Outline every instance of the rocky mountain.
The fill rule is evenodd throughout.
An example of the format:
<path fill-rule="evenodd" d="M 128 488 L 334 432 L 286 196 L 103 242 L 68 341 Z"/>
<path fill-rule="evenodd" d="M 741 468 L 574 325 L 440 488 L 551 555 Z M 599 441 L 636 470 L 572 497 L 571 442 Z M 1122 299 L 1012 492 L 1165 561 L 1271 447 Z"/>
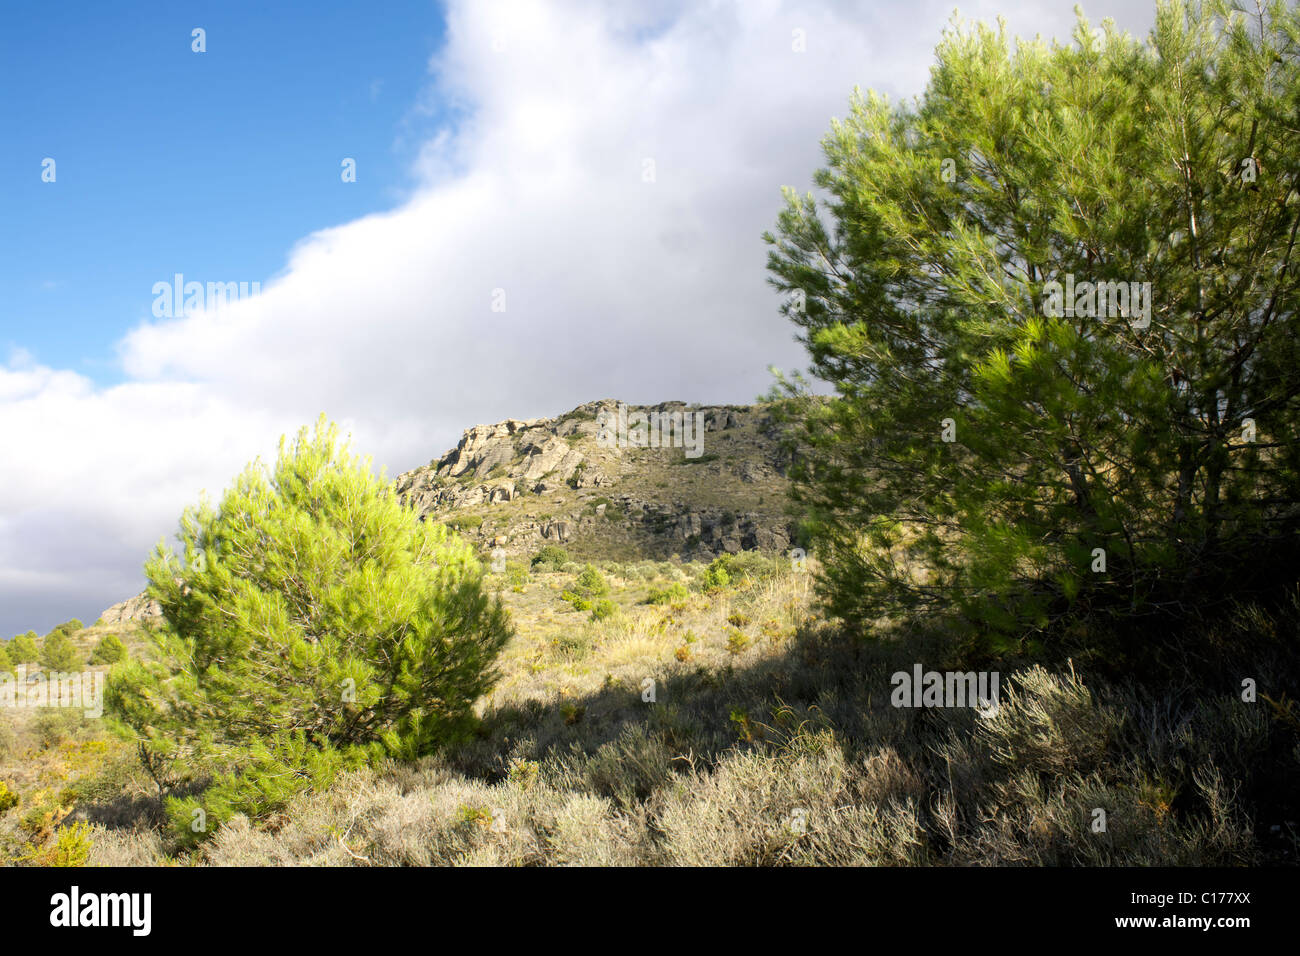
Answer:
<path fill-rule="evenodd" d="M 764 406 L 691 406 L 678 402 L 632 407 L 609 399 L 588 403 L 554 419 L 511 420 L 468 428 L 458 445 L 436 461 L 397 477 L 397 491 L 428 520 L 442 520 L 485 548 L 502 548 L 508 556 L 531 553 L 544 543 L 562 544 L 578 557 L 624 560 L 639 557 L 701 557 L 750 549 L 783 550 L 790 547 L 795 530 L 786 511 L 787 465 L 772 417 Z"/>

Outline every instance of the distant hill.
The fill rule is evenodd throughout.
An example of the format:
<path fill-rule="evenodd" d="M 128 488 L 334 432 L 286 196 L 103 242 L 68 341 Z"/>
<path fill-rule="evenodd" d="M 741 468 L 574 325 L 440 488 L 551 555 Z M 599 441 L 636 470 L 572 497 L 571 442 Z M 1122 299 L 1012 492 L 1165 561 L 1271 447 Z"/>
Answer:
<path fill-rule="evenodd" d="M 553 419 L 510 420 L 468 429 L 458 445 L 436 461 L 397 477 L 397 491 L 428 519 L 444 521 L 484 548 L 502 547 L 508 555 L 530 553 L 545 543 L 562 544 L 578 557 L 618 560 L 679 556 L 690 559 L 754 549 L 786 550 L 796 532 L 787 510 L 787 465 L 770 412 L 765 406 L 691 406 L 679 402 L 623 407 L 629 423 L 639 415 L 689 416 L 703 423 L 702 440 L 688 453 L 685 447 L 633 447 L 650 434 L 627 427 L 628 448 L 600 438 L 599 415 L 606 412 L 612 437 L 618 438 L 620 402 L 605 400 L 588 403 Z"/>

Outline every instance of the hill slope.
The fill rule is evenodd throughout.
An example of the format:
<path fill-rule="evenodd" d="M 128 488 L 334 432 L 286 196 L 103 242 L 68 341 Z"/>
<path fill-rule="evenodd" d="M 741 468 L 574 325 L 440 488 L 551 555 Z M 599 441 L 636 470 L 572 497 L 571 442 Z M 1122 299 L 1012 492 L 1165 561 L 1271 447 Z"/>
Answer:
<path fill-rule="evenodd" d="M 428 518 L 444 521 L 483 547 L 500 547 L 509 555 L 530 553 L 544 543 L 563 544 L 578 557 L 623 560 L 677 556 L 688 559 L 753 549 L 785 550 L 796 532 L 786 511 L 787 465 L 771 415 L 763 406 L 689 406 L 679 402 L 627 407 L 626 414 L 693 415 L 703 422 L 702 444 L 691 458 L 683 447 L 632 447 L 646 434 L 629 432 L 629 447 L 602 440 L 598 416 L 605 411 L 616 422 L 620 403 L 606 400 L 588 403 L 554 419 L 511 420 L 468 428 L 458 446 L 429 465 L 398 476 L 396 489 Z"/>

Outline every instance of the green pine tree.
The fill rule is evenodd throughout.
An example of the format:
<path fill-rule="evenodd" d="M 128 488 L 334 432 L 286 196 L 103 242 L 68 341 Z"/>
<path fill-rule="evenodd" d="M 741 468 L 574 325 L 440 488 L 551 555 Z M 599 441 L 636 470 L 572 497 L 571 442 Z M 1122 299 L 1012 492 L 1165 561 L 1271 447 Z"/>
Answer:
<path fill-rule="evenodd" d="M 1222 3 L 1164 3 L 1145 43 L 1107 26 L 1099 38 L 1081 16 L 1071 45 L 1013 44 L 1001 29 L 952 27 L 941 40 L 928 89 L 916 104 L 892 104 L 879 94 L 854 95 L 848 119 L 835 122 L 823 145 L 828 164 L 814 179 L 825 200 L 787 192 L 768 266 L 812 359 L 811 372 L 835 386 L 830 400 L 792 399 L 799 416 L 796 495 L 822 548 L 823 591 L 833 612 L 866 630 L 877 619 L 926 608 L 956 609 L 996 633 L 1022 634 L 1081 607 L 1120 616 L 1187 607 L 1205 599 L 1207 586 L 1241 596 L 1289 563 L 1263 555 L 1294 555 L 1300 497 L 1300 330 L 1297 326 L 1300 153 L 1294 147 L 1300 102 L 1300 12 L 1278 1 L 1247 18 Z M 798 378 L 779 383 L 778 393 L 803 395 Z M 1085 283 L 1113 283 L 1101 303 Z"/>
<path fill-rule="evenodd" d="M 15 673 L 15 666 L 6 649 L 6 643 L 0 643 L 0 673 Z"/>
<path fill-rule="evenodd" d="M 268 474 L 257 462 L 240 475 L 215 509 L 205 502 L 182 516 L 183 556 L 161 545 L 146 566 L 150 594 L 161 603 L 166 626 L 156 636 L 159 662 L 134 660 L 112 671 L 106 697 L 109 709 L 144 743 L 146 762 L 215 772 L 219 782 L 202 800 L 208 815 L 263 811 L 297 786 L 322 786 L 345 761 L 378 754 L 410 759 L 468 735 L 475 723 L 473 706 L 496 680 L 495 659 L 511 634 L 505 610 L 484 590 L 483 571 L 470 546 L 442 524 L 423 521 L 394 494 L 393 486 L 339 443 L 337 428 L 321 419 L 313 432 L 303 429 L 291 445 L 282 439 L 278 460 Z M 173 804 L 178 823 L 186 823 L 198 804 Z"/>
<path fill-rule="evenodd" d="M 40 650 L 37 642 L 38 638 L 35 632 L 30 630 L 24 634 L 16 636 L 8 642 L 7 649 L 11 661 L 16 665 L 36 662 L 40 654 Z"/>
<path fill-rule="evenodd" d="M 46 636 L 42 643 L 39 659 L 40 665 L 48 671 L 71 672 L 78 670 L 83 663 L 81 655 L 66 633 L 56 629 Z"/>

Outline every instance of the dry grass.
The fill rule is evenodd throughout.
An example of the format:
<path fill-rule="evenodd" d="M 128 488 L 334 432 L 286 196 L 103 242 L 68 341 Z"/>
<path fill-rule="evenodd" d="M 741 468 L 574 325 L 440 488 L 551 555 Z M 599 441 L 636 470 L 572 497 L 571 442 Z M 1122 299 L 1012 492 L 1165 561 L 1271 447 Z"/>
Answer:
<path fill-rule="evenodd" d="M 810 615 L 808 578 L 773 564 L 776 575 L 709 595 L 695 591 L 675 606 L 641 604 L 652 585 L 699 576 L 699 567 L 605 568 L 619 615 L 594 623 L 559 598 L 572 573 L 535 575 L 517 592 L 505 589 L 521 631 L 503 657 L 504 679 L 484 706 L 480 739 L 438 758 L 348 774 L 327 793 L 302 795 L 270 821 L 235 820 L 187 857 L 145 825 L 98 824 L 91 863 L 238 865 L 1234 865 L 1296 859 L 1295 832 L 1285 827 L 1294 806 L 1265 798 L 1300 771 L 1295 732 L 1283 717 L 1230 695 L 1184 691 L 1162 697 L 1035 665 L 1004 671 L 1001 707 L 991 719 L 965 709 L 899 709 L 889 705 L 890 675 L 918 662 L 940 671 L 955 659 L 948 643 L 933 634 L 861 644 L 849 641 Z M 737 654 L 727 644 L 735 629 L 753 639 Z M 645 678 L 655 680 L 655 702 L 642 699 Z"/>

